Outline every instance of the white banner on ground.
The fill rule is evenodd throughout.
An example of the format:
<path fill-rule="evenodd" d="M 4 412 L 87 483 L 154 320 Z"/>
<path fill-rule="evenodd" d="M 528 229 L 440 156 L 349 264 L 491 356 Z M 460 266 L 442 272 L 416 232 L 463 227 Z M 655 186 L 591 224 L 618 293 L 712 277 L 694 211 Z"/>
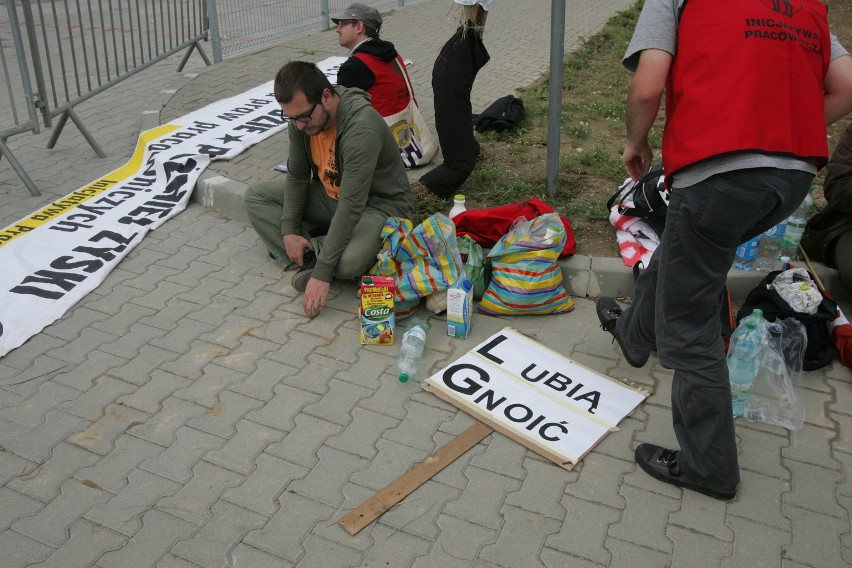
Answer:
<path fill-rule="evenodd" d="M 125 166 L 73 192 L 0 231 L 0 358 L 63 315 L 73 305 L 102 282 L 107 275 L 148 233 L 185 208 L 198 177 L 212 160 L 233 158 L 248 148 L 285 128 L 271 81 L 234 97 L 219 101 L 167 124 L 141 134 L 134 154 Z M 339 66 L 346 58 L 334 57 L 318 63 L 318 67 L 334 82 Z"/>
<path fill-rule="evenodd" d="M 553 351 L 510 328 L 504 328 L 425 381 L 424 388 L 459 407 L 480 420 L 569 470 L 648 395 L 644 392 L 591 370 Z"/>

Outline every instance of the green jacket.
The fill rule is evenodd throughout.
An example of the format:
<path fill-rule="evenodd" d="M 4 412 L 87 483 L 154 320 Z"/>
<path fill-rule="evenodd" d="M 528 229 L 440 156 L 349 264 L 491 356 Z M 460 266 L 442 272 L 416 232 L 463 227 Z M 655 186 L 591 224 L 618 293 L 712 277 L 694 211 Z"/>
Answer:
<path fill-rule="evenodd" d="M 836 267 L 834 245 L 839 237 L 852 230 L 852 123 L 850 123 L 839 140 L 829 160 L 823 185 L 823 189 L 827 204 L 825 208 L 810 218 L 801 240 L 801 246 L 813 260 L 820 261 L 831 267 Z"/>
<path fill-rule="evenodd" d="M 312 275 L 319 280 L 330 282 L 340 257 L 351 239 L 352 231 L 365 209 L 374 209 L 389 217 L 393 216 L 411 218 L 414 211 L 413 200 L 408 180 L 397 144 L 384 120 L 371 106 L 369 95 L 360 89 L 335 87 L 340 98 L 337 113 L 336 159 L 340 176 L 340 198 Z M 282 234 L 303 234 L 301 220 L 309 191 L 324 191 L 311 155 L 309 137 L 294 127 L 289 127 L 289 172 L 286 178 L 281 225 Z"/>

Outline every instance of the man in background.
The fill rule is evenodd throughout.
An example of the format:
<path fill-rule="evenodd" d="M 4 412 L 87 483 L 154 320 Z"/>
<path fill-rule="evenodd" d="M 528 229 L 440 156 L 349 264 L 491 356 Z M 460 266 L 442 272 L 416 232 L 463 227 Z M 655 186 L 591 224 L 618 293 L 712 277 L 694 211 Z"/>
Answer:
<path fill-rule="evenodd" d="M 382 24 L 382 17 L 376 9 L 360 3 L 355 3 L 346 8 L 342 13 L 330 18 L 336 25 L 340 45 L 350 50 L 347 60 L 341 66 L 337 75 L 337 84 L 361 89 L 371 94 L 371 105 L 384 117 L 398 113 L 408 105 L 410 98 L 406 79 L 407 69 L 404 62 L 391 42 L 380 39 L 379 34 Z"/>

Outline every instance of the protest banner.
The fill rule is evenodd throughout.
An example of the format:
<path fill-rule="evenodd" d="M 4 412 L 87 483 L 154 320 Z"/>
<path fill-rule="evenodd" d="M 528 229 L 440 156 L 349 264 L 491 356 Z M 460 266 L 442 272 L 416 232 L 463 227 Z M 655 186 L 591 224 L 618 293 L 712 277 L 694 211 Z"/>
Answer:
<path fill-rule="evenodd" d="M 134 154 L 126 165 L 94 181 L 1 230 L 0 237 L 0 358 L 59 318 L 72 306 L 101 283 L 107 275 L 148 233 L 185 209 L 199 176 L 213 159 L 230 159 L 286 127 L 271 81 L 236 96 L 216 102 L 171 122 L 141 134 Z M 340 65 L 346 58 L 333 57 L 316 64 L 334 82 Z"/>
<path fill-rule="evenodd" d="M 510 328 L 504 328 L 425 381 L 424 388 L 563 467 L 570 469 L 646 397 L 646 392 L 596 372 L 530 339 Z"/>

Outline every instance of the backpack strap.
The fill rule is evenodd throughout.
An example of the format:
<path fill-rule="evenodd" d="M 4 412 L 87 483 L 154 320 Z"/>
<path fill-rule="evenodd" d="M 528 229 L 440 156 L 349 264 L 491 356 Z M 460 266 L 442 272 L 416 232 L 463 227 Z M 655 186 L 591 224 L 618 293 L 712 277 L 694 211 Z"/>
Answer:
<path fill-rule="evenodd" d="M 616 199 L 620 196 L 622 201 L 634 193 L 646 183 L 656 179 L 663 175 L 663 168 L 656 168 L 652 167 L 650 171 L 645 174 L 641 179 L 635 182 L 625 190 L 624 188 L 620 188 L 616 193 L 611 196 L 607 202 L 607 209 L 611 210 Z M 619 204 L 619 213 L 626 216 L 641 217 L 645 217 L 647 212 L 641 210 L 634 207 L 629 207 Z"/>

